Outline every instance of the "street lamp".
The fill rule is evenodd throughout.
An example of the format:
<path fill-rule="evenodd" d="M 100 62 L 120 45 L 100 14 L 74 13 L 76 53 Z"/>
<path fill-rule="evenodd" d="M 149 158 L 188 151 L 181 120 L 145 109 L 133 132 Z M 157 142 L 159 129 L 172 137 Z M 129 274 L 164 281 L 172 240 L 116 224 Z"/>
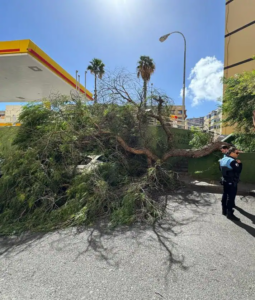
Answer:
<path fill-rule="evenodd" d="M 184 124 L 185 127 L 185 86 L 186 68 L 186 41 L 185 37 L 182 33 L 178 31 L 175 31 L 168 34 L 162 36 L 159 40 L 160 42 L 164 42 L 169 36 L 175 33 L 181 34 L 184 40 L 184 62 L 183 79 L 183 89 L 182 106 L 182 116 Z"/>
<path fill-rule="evenodd" d="M 80 94 L 80 75 L 78 75 L 78 91 Z"/>
<path fill-rule="evenodd" d="M 78 70 L 76 70 L 76 89 L 77 91 L 78 81 L 77 83 L 78 77 L 77 79 L 78 75 Z"/>

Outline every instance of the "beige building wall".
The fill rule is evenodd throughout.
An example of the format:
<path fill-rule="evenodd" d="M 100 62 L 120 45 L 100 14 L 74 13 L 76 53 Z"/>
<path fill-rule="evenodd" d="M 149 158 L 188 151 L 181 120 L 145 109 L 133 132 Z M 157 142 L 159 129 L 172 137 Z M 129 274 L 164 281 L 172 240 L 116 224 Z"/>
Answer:
<path fill-rule="evenodd" d="M 183 120 L 182 117 L 182 109 L 183 109 L 181 105 L 175 105 L 171 106 L 171 115 L 174 115 L 178 117 L 177 122 L 177 126 L 180 127 L 185 128 L 185 122 L 181 121 Z M 185 109 L 185 120 L 187 117 L 187 112 Z M 170 116 L 170 120 L 172 120 L 171 118 Z"/>
<path fill-rule="evenodd" d="M 172 105 L 170 109 L 170 113 L 169 117 L 166 117 L 165 121 L 170 123 L 171 125 L 172 126 L 178 128 L 185 128 L 185 120 L 183 123 L 182 114 L 182 106 L 180 105 Z M 156 125 L 161 124 L 156 119 L 152 118 L 150 124 L 152 125 Z M 177 119 L 173 118 L 172 119 L 172 115 L 177 116 Z M 185 119 L 187 118 L 186 109 L 185 111 Z M 154 110 L 155 108 L 156 107 L 152 108 Z"/>
<path fill-rule="evenodd" d="M 18 122 L 18 119 L 20 114 L 22 110 L 22 106 L 20 105 L 6 105 L 5 117 L 4 122 L 7 123 L 14 123 Z"/>
<path fill-rule="evenodd" d="M 224 71 L 224 77 L 228 78 L 245 71 L 250 71 L 255 69 L 255 60 L 252 59 L 255 55 L 255 0 L 227 0 L 226 3 L 225 32 L 225 48 Z M 222 127 L 222 134 L 227 135 L 233 132 L 234 128 L 232 127 Z"/>

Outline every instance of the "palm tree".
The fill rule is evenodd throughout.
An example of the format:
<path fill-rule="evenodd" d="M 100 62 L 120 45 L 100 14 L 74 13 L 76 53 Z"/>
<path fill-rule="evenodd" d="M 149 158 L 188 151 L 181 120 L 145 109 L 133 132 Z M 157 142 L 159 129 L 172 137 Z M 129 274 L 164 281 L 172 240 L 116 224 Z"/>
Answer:
<path fill-rule="evenodd" d="M 137 77 L 140 78 L 141 76 L 144 82 L 143 88 L 144 100 L 144 106 L 146 106 L 147 90 L 147 84 L 150 80 L 151 75 L 154 73 L 155 69 L 155 65 L 153 59 L 152 59 L 148 56 L 141 56 L 139 62 L 138 60 L 137 73 Z"/>
<path fill-rule="evenodd" d="M 101 80 L 105 72 L 104 68 L 105 66 L 102 61 L 102 60 L 95 58 L 90 62 L 90 65 L 86 68 L 92 73 L 90 74 L 94 74 L 95 78 L 95 83 L 94 100 L 96 104 L 97 102 L 97 77 Z"/>

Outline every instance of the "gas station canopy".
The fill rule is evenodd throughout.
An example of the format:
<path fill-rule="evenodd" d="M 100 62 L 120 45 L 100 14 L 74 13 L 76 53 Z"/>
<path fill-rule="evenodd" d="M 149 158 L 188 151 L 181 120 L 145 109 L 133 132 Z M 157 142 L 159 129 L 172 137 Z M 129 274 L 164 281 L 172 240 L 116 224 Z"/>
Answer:
<path fill-rule="evenodd" d="M 65 95 L 70 95 L 70 91 L 76 88 L 76 80 L 62 68 L 37 46 L 30 40 L 20 40 L 18 41 L 0 42 L 0 102 L 20 102 L 39 101 L 44 98 L 48 98 L 52 94 L 59 93 Z M 92 95 L 87 89 L 86 91 L 86 96 L 88 100 L 93 100 Z M 85 90 L 84 86 L 80 85 L 80 92 L 85 95 Z"/>

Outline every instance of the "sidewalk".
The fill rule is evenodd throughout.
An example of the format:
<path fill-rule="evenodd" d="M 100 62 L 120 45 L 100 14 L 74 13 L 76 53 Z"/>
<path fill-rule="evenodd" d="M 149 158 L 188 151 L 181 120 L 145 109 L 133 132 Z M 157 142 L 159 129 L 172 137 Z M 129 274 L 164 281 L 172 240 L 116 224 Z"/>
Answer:
<path fill-rule="evenodd" d="M 215 181 L 204 181 L 196 179 L 186 173 L 184 173 L 180 174 L 179 172 L 179 178 L 182 183 L 187 187 L 197 190 L 206 192 L 215 193 L 222 193 L 223 187 L 222 189 L 222 185 L 219 182 Z M 238 185 L 238 190 L 237 194 L 243 196 L 255 196 L 255 184 L 251 184 L 245 183 L 240 182 Z"/>

